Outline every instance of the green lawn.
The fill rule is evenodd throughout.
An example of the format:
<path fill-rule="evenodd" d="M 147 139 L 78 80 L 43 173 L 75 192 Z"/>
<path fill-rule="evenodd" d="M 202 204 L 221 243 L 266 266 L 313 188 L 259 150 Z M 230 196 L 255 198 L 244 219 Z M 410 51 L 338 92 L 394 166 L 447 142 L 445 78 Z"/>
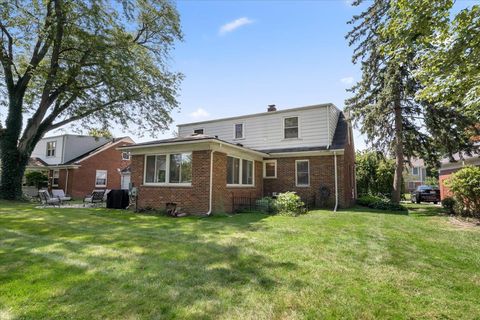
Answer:
<path fill-rule="evenodd" d="M 432 205 L 410 206 L 410 215 L 397 215 L 360 209 L 339 212 L 315 211 L 297 218 L 246 213 L 234 216 L 174 218 L 135 214 L 103 209 L 36 209 L 31 205 L 0 202 L 0 319 L 56 319 L 61 318 L 98 319 L 201 318 L 246 319 L 345 318 L 357 319 L 388 318 L 463 318 L 480 319 L 480 228 L 461 228 L 452 224 L 447 217 L 438 216 Z M 423 212 L 417 208 L 431 208 Z"/>

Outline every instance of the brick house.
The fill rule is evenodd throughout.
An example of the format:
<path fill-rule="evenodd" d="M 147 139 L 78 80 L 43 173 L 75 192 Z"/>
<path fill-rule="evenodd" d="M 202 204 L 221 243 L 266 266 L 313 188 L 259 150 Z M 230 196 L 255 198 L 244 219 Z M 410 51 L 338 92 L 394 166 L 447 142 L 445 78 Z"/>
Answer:
<path fill-rule="evenodd" d="M 459 154 L 453 154 L 453 162 L 448 159 L 442 159 L 439 172 L 439 179 L 440 195 L 442 200 L 447 197 L 452 196 L 448 188 L 445 184 L 445 180 L 447 180 L 451 175 L 453 173 L 459 170 L 465 166 L 480 166 L 480 154 L 474 154 L 470 156 L 464 153 L 461 158 Z"/>
<path fill-rule="evenodd" d="M 126 152 L 119 151 L 117 148 L 133 144 L 133 140 L 128 137 L 112 139 L 99 138 L 87 136 L 65 134 L 58 136 L 44 138 L 36 145 L 26 170 L 39 170 L 46 171 L 49 179 L 49 189 L 61 189 L 74 198 L 82 198 L 96 189 L 120 189 L 129 183 L 130 177 L 125 170 L 130 164 L 130 155 Z"/>
<path fill-rule="evenodd" d="M 130 152 L 132 158 L 131 169 L 132 185 L 138 189 L 138 207 L 165 208 L 167 202 L 175 202 L 185 212 L 196 214 L 216 212 L 232 212 L 234 198 L 245 197 L 255 199 L 287 191 L 295 191 L 305 200 L 334 207 L 347 207 L 353 205 L 356 195 L 353 136 L 351 126 L 345 115 L 331 103 L 290 109 L 278 110 L 272 104 L 266 112 L 236 117 L 179 125 L 179 137 L 131 145 L 118 149 Z"/>

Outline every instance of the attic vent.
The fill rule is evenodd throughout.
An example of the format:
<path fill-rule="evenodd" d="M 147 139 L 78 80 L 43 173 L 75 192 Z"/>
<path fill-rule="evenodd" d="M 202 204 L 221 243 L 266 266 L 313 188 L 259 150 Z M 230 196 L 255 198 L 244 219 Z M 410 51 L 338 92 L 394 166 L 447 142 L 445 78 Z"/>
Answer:
<path fill-rule="evenodd" d="M 270 104 L 272 105 L 268 105 L 267 112 L 272 112 L 277 111 L 276 106 L 275 104 Z"/>

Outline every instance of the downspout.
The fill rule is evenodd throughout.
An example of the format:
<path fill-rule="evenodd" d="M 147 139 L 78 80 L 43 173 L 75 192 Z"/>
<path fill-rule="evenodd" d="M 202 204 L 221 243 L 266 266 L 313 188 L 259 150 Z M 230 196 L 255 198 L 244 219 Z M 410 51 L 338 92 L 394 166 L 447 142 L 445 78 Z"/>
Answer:
<path fill-rule="evenodd" d="M 209 186 L 209 211 L 204 214 L 207 216 L 211 215 L 212 211 L 213 192 L 213 158 L 214 152 L 212 149 L 210 159 L 210 179 Z"/>
<path fill-rule="evenodd" d="M 66 168 L 66 174 L 65 189 L 65 194 L 68 194 L 68 184 L 69 170 L 70 169 Z"/>
<path fill-rule="evenodd" d="M 335 205 L 334 212 L 336 212 L 338 207 L 338 183 L 337 166 L 337 155 L 335 150 L 334 153 L 334 170 L 335 188 Z"/>

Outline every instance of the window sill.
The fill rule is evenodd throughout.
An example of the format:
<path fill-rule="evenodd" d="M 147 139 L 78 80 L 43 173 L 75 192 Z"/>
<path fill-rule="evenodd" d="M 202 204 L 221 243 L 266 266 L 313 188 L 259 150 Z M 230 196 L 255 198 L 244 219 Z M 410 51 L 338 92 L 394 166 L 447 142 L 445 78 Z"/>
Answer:
<path fill-rule="evenodd" d="M 190 183 L 145 183 L 141 185 L 145 187 L 170 187 L 168 188 L 177 187 L 192 187 L 192 184 Z"/>
<path fill-rule="evenodd" d="M 269 177 L 265 177 L 264 175 L 263 179 L 277 179 L 277 176 Z"/>
<path fill-rule="evenodd" d="M 304 139 L 298 137 L 296 138 L 284 138 L 280 141 L 299 141 Z"/>
<path fill-rule="evenodd" d="M 303 188 L 307 188 L 311 186 L 309 185 L 296 185 L 296 187 Z"/>
<path fill-rule="evenodd" d="M 229 188 L 255 188 L 255 185 L 251 185 L 237 184 L 227 184 L 226 187 Z"/>

